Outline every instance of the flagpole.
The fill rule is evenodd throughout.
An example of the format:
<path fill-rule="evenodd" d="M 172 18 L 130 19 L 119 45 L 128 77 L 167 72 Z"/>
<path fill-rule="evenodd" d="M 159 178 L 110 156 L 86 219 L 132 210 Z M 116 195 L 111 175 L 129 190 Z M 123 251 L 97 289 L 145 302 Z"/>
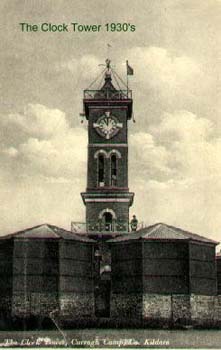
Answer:
<path fill-rule="evenodd" d="M 127 69 L 128 65 L 128 59 L 126 62 L 126 68 L 127 82 L 127 99 L 128 97 L 128 67 Z"/>

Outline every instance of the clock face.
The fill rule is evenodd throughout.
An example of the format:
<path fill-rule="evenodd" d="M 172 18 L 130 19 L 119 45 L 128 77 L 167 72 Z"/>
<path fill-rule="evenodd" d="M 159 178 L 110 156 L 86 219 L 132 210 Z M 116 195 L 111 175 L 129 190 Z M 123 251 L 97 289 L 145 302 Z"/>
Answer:
<path fill-rule="evenodd" d="M 93 128 L 94 127 L 100 136 L 107 138 L 105 139 L 109 139 L 116 135 L 120 129 L 121 128 L 123 127 L 123 124 L 119 122 L 117 118 L 115 116 L 111 115 L 111 112 L 110 111 L 106 111 L 105 114 L 98 118 L 97 122 L 95 123 L 93 123 Z"/>

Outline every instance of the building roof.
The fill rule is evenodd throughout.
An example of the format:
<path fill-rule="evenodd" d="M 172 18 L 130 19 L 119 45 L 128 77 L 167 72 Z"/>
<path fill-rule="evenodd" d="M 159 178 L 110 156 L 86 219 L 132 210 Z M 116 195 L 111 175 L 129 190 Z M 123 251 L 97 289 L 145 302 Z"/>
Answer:
<path fill-rule="evenodd" d="M 1 239 L 9 238 L 24 239 L 63 239 L 79 241 L 86 242 L 95 242 L 95 241 L 85 236 L 79 234 L 73 233 L 64 229 L 53 225 L 47 224 L 43 224 L 37 226 L 13 233 L 5 236 L 1 236 Z"/>
<path fill-rule="evenodd" d="M 155 224 L 139 230 L 134 233 L 130 233 L 126 235 L 122 235 L 117 237 L 117 238 L 109 240 L 108 242 L 116 242 L 134 240 L 189 240 L 202 242 L 214 244 L 218 244 L 219 243 L 215 241 L 199 235 L 192 233 L 189 232 L 176 227 L 167 225 L 163 223 L 158 223 L 156 224 Z"/>

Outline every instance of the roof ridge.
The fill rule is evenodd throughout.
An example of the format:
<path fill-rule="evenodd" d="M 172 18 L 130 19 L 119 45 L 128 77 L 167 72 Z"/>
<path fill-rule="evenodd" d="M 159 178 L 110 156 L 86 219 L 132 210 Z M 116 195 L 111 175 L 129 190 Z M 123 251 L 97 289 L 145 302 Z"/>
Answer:
<path fill-rule="evenodd" d="M 152 227 L 150 231 L 145 234 L 144 233 L 144 238 L 147 234 L 147 237 L 152 233 L 159 227 L 161 227 L 159 226 L 163 224 L 159 223 L 156 223 L 158 224 L 154 224 Z"/>
<path fill-rule="evenodd" d="M 172 229 L 174 229 L 178 231 L 188 238 L 191 239 L 193 239 L 193 237 L 200 238 L 204 240 L 208 240 L 206 241 L 216 243 L 218 244 L 219 242 L 199 234 L 191 232 L 187 230 L 183 229 L 179 227 L 173 226 L 174 225 L 162 224 Z"/>
<path fill-rule="evenodd" d="M 163 223 L 160 222 L 149 226 L 139 230 L 134 234 L 131 234 L 133 235 L 128 234 L 123 238 L 121 237 L 113 239 L 113 241 L 117 241 L 135 239 L 154 239 L 183 240 L 196 241 L 211 244 L 215 244 L 216 246 L 219 242 L 216 241 L 198 234 L 192 233 L 186 230 L 184 230 L 175 226 L 170 225 Z"/>
<path fill-rule="evenodd" d="M 7 236 L 13 235 L 11 236 L 21 234 L 28 231 L 38 228 L 42 226 L 49 225 L 46 223 L 43 224 L 40 224 L 35 226 L 29 227 L 28 228 L 13 232 L 14 233 L 9 233 Z"/>
<path fill-rule="evenodd" d="M 58 232 L 57 234 L 56 231 L 58 227 L 56 226 L 50 225 L 52 224 L 48 224 L 46 225 L 53 233 L 53 235 L 54 233 L 57 238 L 61 238 L 59 234 L 58 236 Z"/>

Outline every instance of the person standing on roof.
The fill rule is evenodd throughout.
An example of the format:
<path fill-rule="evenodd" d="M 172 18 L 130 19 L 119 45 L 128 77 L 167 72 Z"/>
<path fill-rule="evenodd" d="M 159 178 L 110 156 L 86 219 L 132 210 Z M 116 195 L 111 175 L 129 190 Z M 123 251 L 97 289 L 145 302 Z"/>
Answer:
<path fill-rule="evenodd" d="M 137 230 L 138 222 L 138 218 L 137 220 L 136 215 L 133 215 L 133 217 L 131 221 L 130 222 L 131 231 L 136 231 Z"/>

